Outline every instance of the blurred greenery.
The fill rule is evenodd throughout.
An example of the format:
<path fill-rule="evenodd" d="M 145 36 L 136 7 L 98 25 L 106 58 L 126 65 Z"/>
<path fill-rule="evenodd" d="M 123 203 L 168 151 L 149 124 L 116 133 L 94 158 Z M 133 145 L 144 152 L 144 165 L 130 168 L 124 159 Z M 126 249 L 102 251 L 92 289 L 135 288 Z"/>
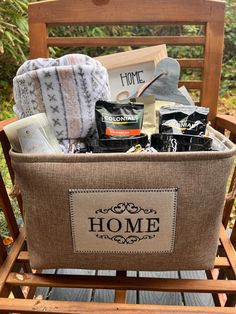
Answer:
<path fill-rule="evenodd" d="M 0 120 L 7 118 L 12 116 L 12 105 L 13 101 L 12 92 L 12 80 L 19 65 L 26 60 L 28 52 L 29 41 L 28 34 L 28 27 L 27 14 L 28 0 L 5 0 L 0 2 Z"/>
<path fill-rule="evenodd" d="M 223 91 L 228 92 L 226 91 L 232 92 L 236 97 L 236 0 L 227 0 L 226 12 L 225 25 L 225 44 L 224 55 L 223 66 L 222 70 L 223 78 L 222 83 Z"/>

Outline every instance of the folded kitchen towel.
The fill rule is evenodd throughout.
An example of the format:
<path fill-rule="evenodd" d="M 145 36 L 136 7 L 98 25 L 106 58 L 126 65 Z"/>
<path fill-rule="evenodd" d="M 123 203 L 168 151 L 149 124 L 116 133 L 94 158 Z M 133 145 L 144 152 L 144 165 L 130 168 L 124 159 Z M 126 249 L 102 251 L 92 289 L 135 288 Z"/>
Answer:
<path fill-rule="evenodd" d="M 13 88 L 15 104 L 14 110 L 19 119 L 42 112 L 45 112 L 58 140 L 63 143 L 69 140 L 82 139 L 92 136 L 96 130 L 95 117 L 95 102 L 99 99 L 110 100 L 110 91 L 107 71 L 100 62 L 88 56 L 80 54 L 70 54 L 57 59 L 48 58 L 48 59 L 41 58 L 27 61 L 18 69 L 16 76 L 13 81 Z"/>

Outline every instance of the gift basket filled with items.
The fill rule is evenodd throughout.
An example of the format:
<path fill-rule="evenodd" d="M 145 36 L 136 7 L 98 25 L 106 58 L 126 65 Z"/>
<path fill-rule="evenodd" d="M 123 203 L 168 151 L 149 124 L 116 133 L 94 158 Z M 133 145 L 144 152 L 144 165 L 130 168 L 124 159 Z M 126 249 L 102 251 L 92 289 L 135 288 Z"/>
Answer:
<path fill-rule="evenodd" d="M 57 59 L 35 59 L 27 61 L 20 67 L 14 79 L 15 112 L 19 120 L 6 126 L 4 130 L 12 147 L 10 154 L 15 176 L 15 193 L 20 192 L 23 198 L 27 240 L 31 266 L 38 269 L 53 268 L 71 268 L 162 271 L 167 270 L 212 269 L 215 260 L 223 209 L 226 186 L 236 150 L 234 143 L 209 125 L 209 108 L 196 106 L 185 87 L 178 88 L 180 65 L 176 60 L 165 56 L 156 62 L 153 69 L 149 69 L 149 77 L 144 79 L 145 71 L 138 69 L 130 71 L 108 71 L 102 57 L 100 61 L 81 54 L 70 54 Z"/>

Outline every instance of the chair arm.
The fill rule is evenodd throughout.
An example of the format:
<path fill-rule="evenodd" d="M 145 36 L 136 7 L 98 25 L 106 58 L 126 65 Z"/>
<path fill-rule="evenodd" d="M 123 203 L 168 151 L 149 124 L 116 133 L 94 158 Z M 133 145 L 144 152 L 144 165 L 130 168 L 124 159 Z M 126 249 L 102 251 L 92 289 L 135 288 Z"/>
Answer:
<path fill-rule="evenodd" d="M 222 115 L 218 114 L 216 117 L 216 120 L 215 125 L 216 129 L 220 130 L 221 131 L 227 130 L 231 132 L 235 137 L 236 135 L 236 117 L 228 115 Z"/>
<path fill-rule="evenodd" d="M 9 124 L 17 120 L 17 118 L 15 117 L 11 117 L 13 118 L 10 118 L 0 121 L 0 131 L 1 131 L 4 129 L 2 128 Z"/>

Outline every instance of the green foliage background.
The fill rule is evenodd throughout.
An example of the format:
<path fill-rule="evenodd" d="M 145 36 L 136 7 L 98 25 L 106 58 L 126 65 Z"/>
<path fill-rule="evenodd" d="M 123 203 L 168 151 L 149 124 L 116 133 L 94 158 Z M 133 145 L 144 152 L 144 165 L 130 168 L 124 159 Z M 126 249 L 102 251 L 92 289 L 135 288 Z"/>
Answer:
<path fill-rule="evenodd" d="M 17 68 L 27 59 L 29 43 L 28 34 L 27 11 L 28 3 L 36 1 L 24 0 L 2 0 L 0 3 L 0 96 L 0 120 L 4 119 L 13 115 L 12 110 L 13 101 L 12 92 L 12 80 L 15 75 Z M 222 73 L 221 96 L 231 107 L 236 109 L 236 13 L 236 0 L 226 0 L 225 37 L 225 46 Z M 116 26 L 110 27 L 104 26 L 96 27 L 82 27 L 75 26 L 71 27 L 63 27 L 51 29 L 51 33 L 58 36 L 68 36 L 73 32 L 74 36 L 115 36 L 124 35 L 126 36 L 152 34 L 150 35 L 165 35 L 167 30 L 160 26 L 141 26 L 137 27 L 129 26 Z M 75 52 L 75 51 L 93 56 L 110 53 L 118 51 L 122 51 L 130 48 L 124 47 L 109 48 L 98 47 L 94 48 L 66 49 L 55 48 L 51 49 L 51 57 L 57 57 L 66 53 Z M 169 56 L 176 57 L 190 56 L 199 57 L 204 53 L 201 47 L 183 47 L 173 48 L 169 47 L 168 52 Z M 169 27 L 169 33 L 182 35 L 187 34 L 193 34 L 198 35 L 202 33 L 201 27 L 194 26 L 173 26 Z M 190 75 L 198 78 L 199 74 L 197 71 L 193 73 L 187 70 L 182 73 L 184 78 Z"/>

